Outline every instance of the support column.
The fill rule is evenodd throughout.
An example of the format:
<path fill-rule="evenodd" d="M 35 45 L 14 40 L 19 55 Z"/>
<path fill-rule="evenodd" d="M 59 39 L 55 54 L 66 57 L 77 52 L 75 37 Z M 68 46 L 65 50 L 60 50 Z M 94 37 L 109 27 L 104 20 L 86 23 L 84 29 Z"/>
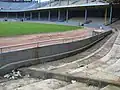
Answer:
<path fill-rule="evenodd" d="M 32 12 L 30 12 L 30 20 L 32 20 Z"/>
<path fill-rule="evenodd" d="M 110 15 L 109 22 L 111 25 L 112 21 L 112 20 L 113 8 L 111 4 L 110 11 Z"/>
<path fill-rule="evenodd" d="M 60 9 L 58 9 L 58 21 L 59 21 L 61 16 Z"/>
<path fill-rule="evenodd" d="M 16 11 L 16 20 L 18 17 L 18 15 Z"/>
<path fill-rule="evenodd" d="M 40 15 L 41 17 L 40 12 L 40 10 L 38 13 L 38 20 L 40 20 Z"/>
<path fill-rule="evenodd" d="M 26 18 L 25 11 L 24 13 L 24 20 Z"/>
<path fill-rule="evenodd" d="M 105 10 L 105 19 L 104 23 L 106 26 L 107 22 L 107 7 Z"/>
<path fill-rule="evenodd" d="M 9 14 L 8 11 L 6 17 L 9 18 Z"/>
<path fill-rule="evenodd" d="M 48 15 L 49 13 L 48 17 L 48 21 L 52 20 L 51 19 L 51 13 L 49 9 L 49 11 Z"/>
<path fill-rule="evenodd" d="M 86 22 L 87 21 L 88 11 L 86 7 L 85 10 L 85 21 L 83 22 Z"/>
<path fill-rule="evenodd" d="M 66 22 L 68 22 L 69 16 L 69 12 L 67 8 L 66 13 Z"/>

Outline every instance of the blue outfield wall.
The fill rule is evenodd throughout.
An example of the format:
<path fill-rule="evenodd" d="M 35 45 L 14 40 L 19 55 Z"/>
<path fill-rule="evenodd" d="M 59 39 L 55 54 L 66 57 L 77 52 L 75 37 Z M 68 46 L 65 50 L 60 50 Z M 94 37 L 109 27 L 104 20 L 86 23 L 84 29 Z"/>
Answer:
<path fill-rule="evenodd" d="M 108 35 L 112 33 L 112 29 L 111 31 L 107 31 L 98 35 L 94 36 L 81 40 L 67 43 L 52 45 L 46 46 L 35 48 L 28 49 L 17 51 L 9 52 L 0 54 L 0 74 L 4 74 L 8 72 L 13 69 L 16 69 L 21 67 L 28 66 L 36 64 L 43 63 L 50 61 L 56 60 L 70 56 L 80 52 L 85 49 L 89 47 L 99 41 L 104 38 Z"/>

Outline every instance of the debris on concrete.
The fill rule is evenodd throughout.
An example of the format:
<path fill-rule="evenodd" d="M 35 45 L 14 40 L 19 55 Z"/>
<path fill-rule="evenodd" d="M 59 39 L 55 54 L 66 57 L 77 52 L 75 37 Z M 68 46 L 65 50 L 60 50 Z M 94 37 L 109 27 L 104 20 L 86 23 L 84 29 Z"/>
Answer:
<path fill-rule="evenodd" d="M 23 77 L 27 78 L 30 78 L 30 75 L 28 74 Z"/>
<path fill-rule="evenodd" d="M 4 78 L 6 78 L 10 80 L 12 80 L 17 79 L 22 77 L 22 75 L 20 71 L 16 70 L 12 70 L 11 73 L 7 74 L 4 75 Z"/>
<path fill-rule="evenodd" d="M 23 78 L 19 78 L 14 80 L 9 80 L 6 82 L 4 82 L 0 83 L 0 90 L 18 90 L 18 88 L 23 87 L 25 86 L 33 83 L 39 82 L 43 79 L 33 78 L 21 77 Z M 29 89 L 28 88 L 28 90 L 29 90 Z"/>
<path fill-rule="evenodd" d="M 74 83 L 76 83 L 76 80 L 71 80 L 72 85 Z"/>
<path fill-rule="evenodd" d="M 57 67 L 54 66 L 49 66 L 48 70 L 53 70 Z"/>

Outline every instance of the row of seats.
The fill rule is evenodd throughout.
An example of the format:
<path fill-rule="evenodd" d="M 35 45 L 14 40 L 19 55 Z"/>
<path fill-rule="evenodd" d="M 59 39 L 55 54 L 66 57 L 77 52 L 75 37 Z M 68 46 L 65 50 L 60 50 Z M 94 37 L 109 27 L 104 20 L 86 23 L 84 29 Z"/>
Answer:
<path fill-rule="evenodd" d="M 30 9 L 37 8 L 38 7 L 38 3 L 36 2 L 0 2 L 0 9 L 3 10 L 19 10 Z"/>
<path fill-rule="evenodd" d="M 69 3 L 68 0 L 60 0 L 62 1 L 56 0 L 52 0 L 54 1 L 51 0 L 51 3 L 49 1 L 37 3 L 38 2 L 0 2 L 0 9 L 3 10 L 22 10 L 33 9 L 41 7 L 46 7 L 53 6 L 51 7 L 58 6 L 65 6 L 69 4 L 70 5 L 76 5 L 85 4 L 87 1 L 87 0 L 69 0 Z M 88 0 L 88 1 L 88 3 L 99 2 L 102 0 Z"/>
<path fill-rule="evenodd" d="M 105 1 L 103 0 L 68 0 L 70 1 L 66 0 L 64 0 L 58 1 L 60 0 L 56 0 L 51 2 L 51 6 L 54 6 L 52 7 L 57 6 L 64 6 L 69 4 L 70 5 L 77 5 L 89 3 L 101 3 L 99 2 L 103 3 Z M 45 6 L 49 7 L 50 6 L 49 2 L 47 5 L 44 6 L 47 7 Z"/>

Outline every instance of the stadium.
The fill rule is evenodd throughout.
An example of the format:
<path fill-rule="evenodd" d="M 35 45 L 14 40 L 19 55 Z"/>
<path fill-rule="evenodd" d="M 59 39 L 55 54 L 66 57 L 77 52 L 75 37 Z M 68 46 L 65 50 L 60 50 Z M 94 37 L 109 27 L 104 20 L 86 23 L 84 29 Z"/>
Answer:
<path fill-rule="evenodd" d="M 118 0 L 37 0 L 0 0 L 0 90 L 120 90 L 120 54 L 120 30 L 120 1 Z"/>

